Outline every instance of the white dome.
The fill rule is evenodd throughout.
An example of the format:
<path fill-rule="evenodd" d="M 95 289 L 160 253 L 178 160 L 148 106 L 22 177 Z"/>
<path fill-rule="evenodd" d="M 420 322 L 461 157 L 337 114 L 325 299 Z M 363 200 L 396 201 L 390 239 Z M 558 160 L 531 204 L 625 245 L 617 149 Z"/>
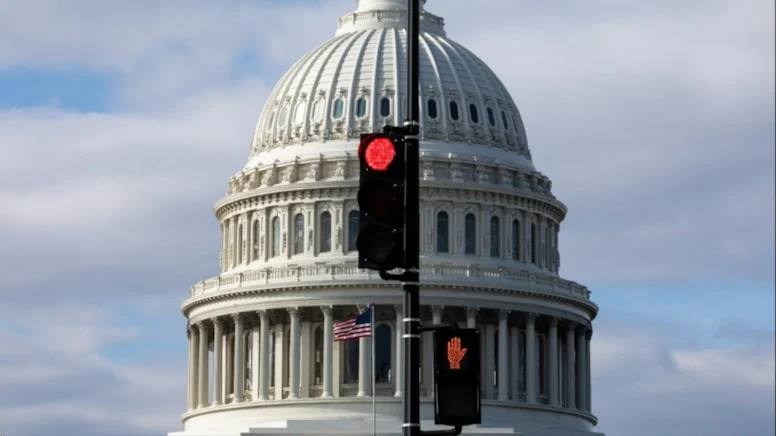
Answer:
<path fill-rule="evenodd" d="M 378 131 L 385 125 L 402 125 L 406 110 L 406 1 L 392 0 L 360 0 L 357 11 L 340 18 L 336 36 L 300 59 L 283 77 L 274 88 L 259 119 L 252 145 L 252 158 L 271 148 L 294 144 L 311 145 L 327 141 L 356 140 L 361 133 Z M 422 113 L 422 149 L 429 149 L 427 142 L 444 141 L 449 149 L 469 150 L 475 154 L 482 154 L 482 150 L 471 150 L 471 146 L 494 148 L 508 152 L 506 159 L 518 166 L 532 168 L 525 132 L 518 109 L 505 87 L 489 67 L 468 49 L 446 37 L 442 18 L 424 11 L 421 22 L 420 51 L 420 78 Z M 247 169 L 258 164 L 249 162 Z M 498 156 L 494 159 L 503 160 L 504 156 Z"/>

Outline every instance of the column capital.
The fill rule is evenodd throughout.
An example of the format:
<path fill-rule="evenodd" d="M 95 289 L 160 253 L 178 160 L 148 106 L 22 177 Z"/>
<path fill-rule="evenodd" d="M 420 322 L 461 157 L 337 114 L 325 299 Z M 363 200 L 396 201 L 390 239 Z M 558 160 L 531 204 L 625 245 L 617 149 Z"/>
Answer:
<path fill-rule="evenodd" d="M 536 319 L 539 316 L 535 313 L 531 312 L 527 312 L 526 314 L 526 318 L 527 322 L 533 323 Z"/>
<path fill-rule="evenodd" d="M 466 308 L 467 317 L 468 316 L 476 316 L 476 315 L 479 310 L 479 308 L 477 307 L 470 306 Z"/>
<path fill-rule="evenodd" d="M 559 322 L 559 318 L 555 316 L 553 316 L 549 318 L 550 326 L 557 328 Z"/>
<path fill-rule="evenodd" d="M 207 320 L 201 320 L 196 323 L 197 328 L 200 330 L 200 333 L 209 329 L 208 322 Z"/>
<path fill-rule="evenodd" d="M 506 320 L 508 317 L 511 311 L 507 309 L 500 309 L 499 312 L 499 320 Z"/>
<path fill-rule="evenodd" d="M 289 316 L 294 317 L 298 316 L 299 310 L 297 307 L 290 307 L 286 309 L 289 314 Z"/>
<path fill-rule="evenodd" d="M 432 305 L 431 307 L 432 313 L 437 313 L 441 315 L 442 311 L 444 310 L 445 306 L 441 305 Z"/>
<path fill-rule="evenodd" d="M 333 312 L 333 306 L 331 305 L 321 305 L 320 308 L 324 315 L 327 316 L 331 316 Z"/>
<path fill-rule="evenodd" d="M 400 315 L 403 314 L 404 310 L 404 308 L 403 304 L 396 304 L 398 305 L 394 305 L 394 307 L 395 313 Z"/>
<path fill-rule="evenodd" d="M 224 323 L 223 319 L 219 316 L 214 316 L 216 317 L 211 318 L 211 320 L 214 326 L 222 327 Z"/>
<path fill-rule="evenodd" d="M 259 317 L 262 321 L 267 319 L 268 317 L 268 311 L 264 309 L 262 310 L 257 310 L 256 312 Z"/>
<path fill-rule="evenodd" d="M 235 323 L 242 323 L 242 317 L 241 313 L 232 313 L 231 316 L 233 319 Z"/>
<path fill-rule="evenodd" d="M 578 324 L 576 322 L 572 321 L 567 321 L 566 330 L 569 331 L 575 331 L 578 326 Z"/>

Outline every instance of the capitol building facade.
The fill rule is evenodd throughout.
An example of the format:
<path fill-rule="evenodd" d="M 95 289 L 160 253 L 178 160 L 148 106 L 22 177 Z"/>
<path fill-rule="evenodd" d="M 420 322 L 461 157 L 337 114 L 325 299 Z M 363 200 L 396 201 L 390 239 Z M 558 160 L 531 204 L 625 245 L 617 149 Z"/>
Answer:
<path fill-rule="evenodd" d="M 399 284 L 381 280 L 375 272 L 357 269 L 356 239 L 358 231 L 358 135 L 378 131 L 385 125 L 403 125 L 406 105 L 406 0 L 359 0 L 357 10 L 340 18 L 335 36 L 295 63 L 274 88 L 260 116 L 246 165 L 229 180 L 227 193 L 214 207 L 221 229 L 220 275 L 195 283 L 181 308 L 188 321 L 188 398 L 181 431 L 170 435 L 228 436 L 270 434 L 372 434 L 374 393 L 378 434 L 401 434 L 403 292 Z M 467 49 L 447 37 L 442 18 L 424 10 L 421 20 L 421 150 L 420 187 L 421 311 L 424 324 L 444 324 L 481 329 L 482 425 L 464 430 L 476 434 L 543 436 L 592 435 L 598 419 L 592 414 L 590 372 L 590 340 L 597 309 L 586 287 L 560 277 L 559 230 L 567 208 L 553 196 L 551 181 L 534 167 L 520 113 L 507 89 L 485 63 Z M 373 337 L 341 342 L 333 341 L 333 323 L 351 318 L 372 303 L 376 310 Z M 421 410 L 424 429 L 433 428 L 433 382 L 431 333 L 423 333 L 421 376 Z"/>

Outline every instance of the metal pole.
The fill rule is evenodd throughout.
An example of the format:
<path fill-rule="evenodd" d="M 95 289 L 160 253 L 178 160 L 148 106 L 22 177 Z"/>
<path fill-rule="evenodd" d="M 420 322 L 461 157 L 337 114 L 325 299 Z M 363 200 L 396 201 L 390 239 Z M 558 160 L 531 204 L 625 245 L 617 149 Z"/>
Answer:
<path fill-rule="evenodd" d="M 403 436 L 421 436 L 419 403 L 420 339 L 419 272 L 419 145 L 418 137 L 419 131 L 419 28 L 420 0 L 408 0 L 408 17 L 407 36 L 408 59 L 407 108 L 408 118 L 406 124 L 408 132 L 405 143 L 406 149 L 405 213 L 405 262 L 407 281 L 402 285 L 405 292 L 404 303 L 404 332 L 403 336 L 404 350 L 404 403 Z"/>
<path fill-rule="evenodd" d="M 372 403 L 373 425 L 373 435 L 377 436 L 376 407 L 376 380 L 375 357 L 375 342 L 376 338 L 375 323 L 375 306 L 372 302 L 371 307 L 370 327 L 371 333 L 370 341 L 371 349 L 371 360 L 370 365 L 371 371 L 372 393 Z"/>

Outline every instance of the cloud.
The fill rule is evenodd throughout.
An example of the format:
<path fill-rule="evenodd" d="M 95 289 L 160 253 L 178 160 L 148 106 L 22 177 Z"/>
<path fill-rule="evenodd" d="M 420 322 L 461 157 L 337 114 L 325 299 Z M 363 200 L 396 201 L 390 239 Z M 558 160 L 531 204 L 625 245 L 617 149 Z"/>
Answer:
<path fill-rule="evenodd" d="M 599 320 L 591 348 L 593 379 L 593 411 L 601 420 L 598 430 L 612 436 L 658 435 L 665 436 L 699 434 L 711 436 L 732 434 L 753 435 L 773 434 L 774 344 L 772 331 L 766 340 L 752 342 L 750 337 L 745 337 L 736 345 L 702 344 L 703 332 L 682 323 L 657 323 L 641 319 L 615 321 L 608 317 Z"/>

